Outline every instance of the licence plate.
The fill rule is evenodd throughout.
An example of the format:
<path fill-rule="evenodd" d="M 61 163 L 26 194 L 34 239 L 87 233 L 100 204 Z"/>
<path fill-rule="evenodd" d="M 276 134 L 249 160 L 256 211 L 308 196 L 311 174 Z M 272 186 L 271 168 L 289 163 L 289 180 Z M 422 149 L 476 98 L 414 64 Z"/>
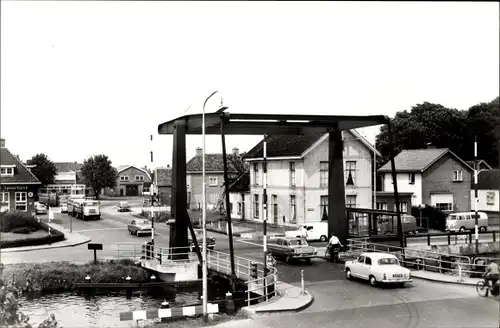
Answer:
<path fill-rule="evenodd" d="M 393 277 L 398 278 L 400 278 L 404 275 L 400 274 L 393 274 Z"/>
<path fill-rule="evenodd" d="M 89 213 L 95 213 L 95 210 L 91 210 L 93 209 L 89 210 Z"/>

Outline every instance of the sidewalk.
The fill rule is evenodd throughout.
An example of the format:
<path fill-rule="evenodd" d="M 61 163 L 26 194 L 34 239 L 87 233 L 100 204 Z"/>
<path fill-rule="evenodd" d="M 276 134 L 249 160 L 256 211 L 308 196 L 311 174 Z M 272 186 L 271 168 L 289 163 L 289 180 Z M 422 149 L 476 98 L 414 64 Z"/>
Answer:
<path fill-rule="evenodd" d="M 273 313 L 280 312 L 297 312 L 306 308 L 312 304 L 315 298 L 310 293 L 306 291 L 302 294 L 301 288 L 294 286 L 284 282 L 278 281 L 276 287 L 278 296 L 273 297 L 269 301 L 243 308 L 243 310 L 251 314 Z"/>
<path fill-rule="evenodd" d="M 51 222 L 50 226 L 55 229 L 65 234 L 65 240 L 51 244 L 48 244 L 32 246 L 16 247 L 12 248 L 0 249 L 0 253 L 4 253 L 23 252 L 37 250 L 50 249 L 67 247 L 71 247 L 90 242 L 91 239 L 79 233 L 73 232 L 71 233 L 66 229 L 60 225 Z"/>

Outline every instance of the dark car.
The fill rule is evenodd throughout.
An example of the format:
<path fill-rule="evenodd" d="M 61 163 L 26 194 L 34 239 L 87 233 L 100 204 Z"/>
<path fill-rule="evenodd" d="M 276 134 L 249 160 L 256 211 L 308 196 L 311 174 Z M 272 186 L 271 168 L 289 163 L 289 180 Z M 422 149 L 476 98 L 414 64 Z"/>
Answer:
<path fill-rule="evenodd" d="M 201 229 L 194 229 L 194 230 L 196 237 L 197 242 L 199 247 L 202 248 L 203 234 L 203 230 Z M 211 250 L 215 248 L 216 243 L 216 239 L 213 237 L 208 237 L 207 235 L 207 248 Z M 195 245 L 190 232 L 188 232 L 188 240 L 189 246 L 191 251 L 195 251 L 194 250 Z"/>
<path fill-rule="evenodd" d="M 307 263 L 311 263 L 311 259 L 317 256 L 317 251 L 315 247 L 309 245 L 306 240 L 302 238 L 281 237 L 277 239 L 276 243 L 268 243 L 268 249 L 271 253 L 273 257 L 278 258 L 284 258 L 287 263 L 289 263 L 293 260 L 303 260 L 307 262 Z"/>

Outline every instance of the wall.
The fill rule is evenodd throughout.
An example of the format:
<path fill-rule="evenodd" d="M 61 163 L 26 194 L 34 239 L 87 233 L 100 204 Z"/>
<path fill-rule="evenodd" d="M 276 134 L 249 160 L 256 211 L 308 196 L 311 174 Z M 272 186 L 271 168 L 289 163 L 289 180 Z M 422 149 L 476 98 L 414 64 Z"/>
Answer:
<path fill-rule="evenodd" d="M 118 174 L 117 183 L 116 187 L 114 189 L 113 196 L 120 196 L 120 190 L 123 190 L 123 195 L 126 196 L 126 185 L 138 185 L 138 194 L 142 196 L 143 189 L 143 185 L 151 185 L 151 178 L 145 172 L 134 167 L 131 167 L 123 171 Z M 139 176 L 143 176 L 145 180 L 138 181 L 140 180 L 135 180 L 135 175 Z M 121 181 L 119 176 L 127 176 L 129 181 Z"/>
<path fill-rule="evenodd" d="M 241 219 L 243 218 L 247 220 L 251 218 L 250 216 L 251 210 L 250 204 L 249 201 L 250 197 L 250 193 L 246 192 L 245 193 L 237 192 L 231 192 L 230 195 L 230 202 L 232 206 L 231 218 L 237 219 Z M 238 203 L 242 203 L 242 205 L 244 204 L 243 210 L 239 215 L 238 211 Z"/>
<path fill-rule="evenodd" d="M 157 194 L 160 199 L 162 205 L 171 206 L 171 202 L 172 188 L 168 186 L 161 186 L 157 188 L 159 189 L 158 190 Z"/>
<path fill-rule="evenodd" d="M 415 183 L 410 185 L 409 173 L 404 173 L 397 173 L 396 177 L 397 181 L 398 192 L 404 192 L 413 193 L 412 203 L 418 205 L 423 204 L 422 191 L 422 173 L 415 173 Z M 382 174 L 383 178 L 383 191 L 388 192 L 393 192 L 392 175 L 389 173 Z"/>
<path fill-rule="evenodd" d="M 15 202 L 15 192 L 26 192 L 27 202 L 27 213 L 31 213 L 34 209 L 34 203 L 37 196 L 38 195 L 39 185 L 25 185 L 19 184 L 21 185 L 2 185 L 0 188 L 0 192 L 2 193 L 6 192 L 9 193 L 9 206 L 8 204 L 9 211 L 16 211 Z M 32 196 L 30 198 L 29 196 L 31 192 Z"/>
<path fill-rule="evenodd" d="M 449 154 L 446 154 L 423 173 L 422 191 L 423 203 L 431 205 L 431 193 L 453 193 L 453 211 L 470 211 L 471 207 L 470 196 L 472 172 L 469 171 L 466 166 L 458 161 Z M 463 182 L 453 182 L 453 170 L 463 170 Z"/>
<path fill-rule="evenodd" d="M 499 190 L 478 190 L 478 200 L 479 198 L 478 206 L 478 210 L 481 211 L 493 211 L 497 212 L 500 211 L 500 198 L 499 194 L 500 194 Z M 475 208 L 474 206 L 475 202 L 475 192 L 473 188 L 470 192 L 470 197 L 471 201 L 470 205 L 472 210 L 476 209 Z M 493 193 L 494 195 L 492 204 L 488 204 L 487 201 L 487 194 L 489 193 Z"/>
<path fill-rule="evenodd" d="M 214 173 L 206 172 L 206 192 L 207 208 L 211 209 L 216 206 L 218 202 L 224 191 L 224 187 L 222 187 L 224 179 L 223 178 L 223 173 Z M 187 176 L 187 183 L 189 183 L 188 192 L 191 192 L 191 198 L 189 202 L 189 208 L 194 209 L 202 206 L 202 195 L 203 181 L 201 173 L 189 173 Z M 217 186 L 210 186 L 209 182 L 211 177 L 217 177 Z"/>

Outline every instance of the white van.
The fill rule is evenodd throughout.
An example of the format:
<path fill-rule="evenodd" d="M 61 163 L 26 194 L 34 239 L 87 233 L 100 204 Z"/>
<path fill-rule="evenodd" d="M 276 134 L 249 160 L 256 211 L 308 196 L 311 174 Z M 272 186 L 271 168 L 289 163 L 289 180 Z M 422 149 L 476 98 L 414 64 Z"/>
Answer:
<path fill-rule="evenodd" d="M 328 221 L 320 221 L 322 222 L 317 222 L 302 224 L 298 225 L 297 230 L 285 232 L 285 236 L 294 238 L 296 237 L 300 238 L 304 238 L 308 241 L 312 241 L 319 240 L 324 242 L 328 240 Z"/>
<path fill-rule="evenodd" d="M 457 231 L 464 232 L 468 230 L 475 230 L 475 212 L 461 212 L 459 213 L 453 213 L 447 216 L 446 221 L 446 231 Z M 478 223 L 479 231 L 483 232 L 487 230 L 488 224 L 488 217 L 486 213 L 482 212 L 478 212 Z"/>

